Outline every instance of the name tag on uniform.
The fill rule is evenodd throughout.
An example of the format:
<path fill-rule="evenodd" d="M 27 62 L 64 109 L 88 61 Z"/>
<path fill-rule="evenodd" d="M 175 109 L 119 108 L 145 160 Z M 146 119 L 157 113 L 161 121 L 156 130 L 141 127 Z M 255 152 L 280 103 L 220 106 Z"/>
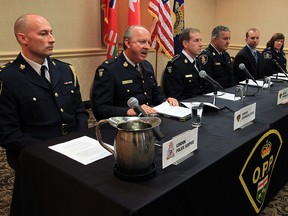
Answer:
<path fill-rule="evenodd" d="M 219 62 L 215 62 L 215 65 L 221 65 L 221 63 Z"/>
<path fill-rule="evenodd" d="M 190 78 L 194 76 L 192 74 L 188 74 L 184 76 L 186 77 L 184 78 Z"/>
<path fill-rule="evenodd" d="M 133 82 L 133 80 L 123 80 L 122 83 L 124 85 L 128 84 L 132 84 Z"/>

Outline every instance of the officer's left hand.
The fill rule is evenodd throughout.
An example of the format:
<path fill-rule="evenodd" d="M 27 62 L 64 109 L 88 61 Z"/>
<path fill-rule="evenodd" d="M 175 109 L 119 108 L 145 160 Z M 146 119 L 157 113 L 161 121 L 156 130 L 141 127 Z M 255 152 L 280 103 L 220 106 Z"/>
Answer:
<path fill-rule="evenodd" d="M 170 105 L 173 106 L 179 106 L 179 103 L 177 99 L 170 97 L 169 98 L 168 97 L 166 101 L 169 102 Z"/>

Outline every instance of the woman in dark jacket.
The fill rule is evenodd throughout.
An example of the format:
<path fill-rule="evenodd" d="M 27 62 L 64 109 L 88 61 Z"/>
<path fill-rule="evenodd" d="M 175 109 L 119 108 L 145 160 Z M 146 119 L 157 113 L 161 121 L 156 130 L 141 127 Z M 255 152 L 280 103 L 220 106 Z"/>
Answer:
<path fill-rule="evenodd" d="M 270 75 L 285 71 L 286 72 L 287 72 L 286 65 L 287 60 L 285 54 L 283 50 L 284 45 L 285 37 L 282 33 L 275 33 L 267 43 L 265 48 L 262 53 L 263 53 L 264 62 L 264 66 L 263 70 L 265 75 L 270 76 Z M 283 70 L 280 69 L 282 68 Z"/>

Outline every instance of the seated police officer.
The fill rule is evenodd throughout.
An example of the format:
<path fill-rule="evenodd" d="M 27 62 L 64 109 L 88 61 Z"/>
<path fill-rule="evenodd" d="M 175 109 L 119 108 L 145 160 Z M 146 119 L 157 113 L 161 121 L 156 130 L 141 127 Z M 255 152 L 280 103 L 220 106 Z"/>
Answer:
<path fill-rule="evenodd" d="M 95 76 L 91 93 L 91 97 L 94 114 L 97 120 L 117 116 L 131 116 L 136 115 L 135 111 L 131 108 L 128 107 L 127 102 L 131 97 L 135 97 L 138 100 L 141 107 L 147 114 L 156 113 L 152 106 L 158 105 L 167 100 L 172 105 L 178 105 L 178 101 L 174 98 L 166 98 L 159 88 L 155 79 L 153 67 L 149 62 L 145 60 L 149 51 L 151 40 L 149 31 L 141 26 L 130 26 L 125 32 L 123 38 L 123 45 L 124 51 L 122 51 L 119 57 L 107 60 L 100 65 L 96 70 Z"/>
<path fill-rule="evenodd" d="M 46 19 L 38 15 L 30 14 L 26 14 L 17 19 L 14 26 L 14 30 L 16 38 L 21 47 L 21 52 L 15 60 L 1 67 L 0 71 L 0 143 L 2 147 L 6 149 L 7 159 L 10 166 L 15 169 L 18 156 L 21 150 L 25 147 L 32 144 L 41 144 L 42 141 L 59 136 L 64 135 L 70 132 L 88 128 L 87 119 L 88 116 L 81 98 L 80 91 L 74 68 L 70 65 L 49 57 L 52 53 L 55 40 L 52 34 L 52 28 Z"/>
<path fill-rule="evenodd" d="M 200 66 L 203 70 L 223 87 L 226 88 L 234 86 L 236 83 L 233 72 L 233 66 L 232 68 L 231 58 L 229 54 L 226 50 L 228 49 L 230 42 L 231 36 L 231 32 L 229 28 L 225 26 L 219 25 L 212 30 L 211 37 L 211 41 L 208 47 L 202 51 L 199 56 L 199 60 Z"/>
<path fill-rule="evenodd" d="M 199 30 L 194 28 L 187 28 L 182 30 L 179 36 L 180 43 L 183 48 L 181 54 L 175 56 L 172 60 L 167 63 L 163 76 L 162 87 L 167 97 L 173 97 L 179 100 L 187 99 L 197 95 L 201 95 L 210 91 L 204 79 L 200 78 L 199 73 L 200 70 L 197 57 L 202 51 L 202 38 L 201 34 Z"/>

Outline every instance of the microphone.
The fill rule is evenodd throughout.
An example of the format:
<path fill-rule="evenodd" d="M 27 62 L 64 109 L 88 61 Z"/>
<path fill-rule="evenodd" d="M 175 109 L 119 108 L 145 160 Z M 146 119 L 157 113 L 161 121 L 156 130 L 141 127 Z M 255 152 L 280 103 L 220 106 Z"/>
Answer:
<path fill-rule="evenodd" d="M 128 107 L 133 109 L 139 116 L 148 117 L 146 113 L 141 107 L 139 104 L 138 100 L 134 97 L 131 97 L 127 102 Z M 164 139 L 164 135 L 161 132 L 159 128 L 160 127 L 154 127 L 153 130 L 154 135 L 157 140 L 160 141 L 163 137 Z"/>
<path fill-rule="evenodd" d="M 258 87 L 258 84 L 255 79 L 246 68 L 245 65 L 246 64 L 240 63 L 239 65 L 239 69 L 240 69 L 245 72 L 245 74 L 257 84 Z"/>
<path fill-rule="evenodd" d="M 277 68 L 284 74 L 287 76 L 287 72 L 283 69 L 277 61 L 278 60 L 274 59 L 272 61 L 275 65 L 276 63 Z"/>
<path fill-rule="evenodd" d="M 212 78 L 203 70 L 202 69 L 199 73 L 199 76 L 204 79 L 210 82 L 217 91 L 218 88 L 218 90 L 220 89 L 224 91 L 225 93 L 225 89 L 216 81 Z"/>

